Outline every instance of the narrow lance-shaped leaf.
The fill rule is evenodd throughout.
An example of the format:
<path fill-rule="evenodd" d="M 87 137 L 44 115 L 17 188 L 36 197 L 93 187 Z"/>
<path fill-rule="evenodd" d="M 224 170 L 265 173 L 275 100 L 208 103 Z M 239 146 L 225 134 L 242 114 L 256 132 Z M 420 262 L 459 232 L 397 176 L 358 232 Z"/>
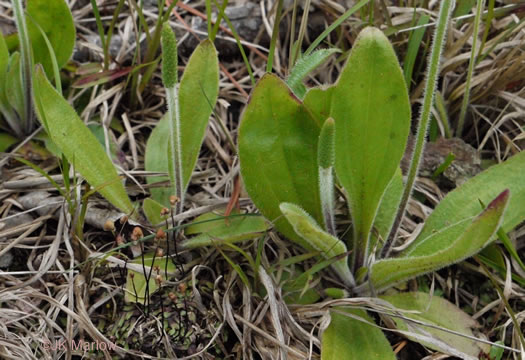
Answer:
<path fill-rule="evenodd" d="M 465 219 L 431 235 L 418 243 L 409 254 L 398 258 L 381 260 L 373 264 L 371 271 L 370 280 L 376 289 L 381 290 L 398 282 L 440 269 L 463 260 L 475 254 L 485 247 L 500 225 L 509 199 L 509 191 L 505 190 L 495 199 L 472 221 Z M 442 244 L 444 239 L 453 239 L 452 245 L 438 249 L 434 248 L 436 244 Z"/>
<path fill-rule="evenodd" d="M 471 339 L 445 331 L 450 330 L 468 336 L 474 336 L 472 330 L 480 325 L 467 314 L 455 305 L 444 299 L 436 295 L 432 296 L 426 293 L 420 292 L 407 292 L 380 296 L 380 298 L 385 300 L 401 311 L 408 310 L 402 314 L 406 317 L 435 326 L 435 328 L 425 326 L 421 326 L 421 330 L 427 333 L 430 339 L 436 341 L 422 341 L 416 338 L 409 337 L 411 340 L 416 341 L 429 348 L 454 356 L 477 359 L 480 353 L 488 353 L 490 347 L 486 344 L 479 342 L 472 341 Z M 391 317 L 395 322 L 398 329 L 405 331 L 417 331 L 411 322 L 397 317 Z"/>
<path fill-rule="evenodd" d="M 334 262 L 332 266 L 338 275 L 345 284 L 351 287 L 355 285 L 354 278 L 349 268 L 346 254 L 347 250 L 346 245 L 339 239 L 322 230 L 312 217 L 297 205 L 289 203 L 282 203 L 280 206 L 281 211 L 292 226 L 297 234 L 308 243 L 310 247 L 320 252 L 320 255 L 326 259 L 331 259 L 337 256 L 344 256 L 343 258 Z"/>
<path fill-rule="evenodd" d="M 23 111 L 19 113 L 21 120 L 24 133 L 28 134 L 31 132 L 33 125 L 32 99 L 31 95 L 32 83 L 32 72 L 33 68 L 32 55 L 28 31 L 22 4 L 22 0 L 12 0 L 12 7 L 18 32 L 20 53 L 20 73 L 16 75 L 20 76 L 23 94 L 22 99 L 23 105 Z"/>
<path fill-rule="evenodd" d="M 21 64 L 20 53 L 16 52 L 11 55 L 9 60 L 8 71 L 7 76 L 5 80 L 6 96 L 9 105 L 15 110 L 18 115 L 19 122 L 22 118 L 23 120 L 25 106 L 23 85 L 21 77 L 20 78 Z"/>
<path fill-rule="evenodd" d="M 198 224 L 188 226 L 183 233 L 190 238 L 182 243 L 182 248 L 195 248 L 205 246 L 217 246 L 226 243 L 234 243 L 260 237 L 269 227 L 267 221 L 261 216 L 253 216 L 250 213 L 243 217 L 242 214 L 234 214 L 231 218 L 225 219 L 220 215 L 213 213 L 207 213 L 198 217 L 193 221 Z M 198 235 L 193 238 L 188 235 Z M 207 222 L 199 223 L 203 221 Z"/>
<path fill-rule="evenodd" d="M 53 87 L 49 82 L 41 66 L 37 66 L 34 73 L 34 81 L 33 94 L 38 117 L 45 126 L 46 130 L 53 141 L 79 173 L 86 179 L 88 183 L 116 207 L 130 215 L 133 211 L 133 207 L 124 187 L 112 163 L 108 158 L 103 148 L 92 133 L 81 120 L 75 111 L 68 103 Z"/>
<path fill-rule="evenodd" d="M 71 56 L 75 45 L 76 34 L 72 14 L 65 0 L 32 0 L 27 2 L 27 26 L 35 63 L 41 63 L 47 75 L 50 79 L 53 75 L 53 66 L 51 57 L 45 40 L 36 23 L 40 26 L 45 33 L 52 46 L 56 59 L 58 67 L 61 68 L 67 63 Z"/>
<path fill-rule="evenodd" d="M 510 231 L 525 219 L 525 183 L 522 178 L 525 171 L 525 152 L 521 152 L 500 164 L 492 166 L 452 191 L 441 201 L 426 220 L 423 228 L 416 240 L 400 255 L 405 256 L 410 255 L 415 247 L 419 247 L 419 243 L 440 229 L 477 215 L 481 209 L 480 201 L 487 204 L 505 189 L 509 189 L 511 196 L 505 216 L 502 223 L 502 229 L 506 232 Z M 443 238 L 439 244 L 435 244 L 436 250 L 448 247 L 455 240 L 451 238 Z"/>
<path fill-rule="evenodd" d="M 308 250 L 312 250 L 310 245 L 297 235 L 287 220 L 283 217 L 279 207 L 280 203 L 287 202 L 298 204 L 319 223 L 323 222 L 319 193 L 317 154 L 317 147 L 320 127 L 282 80 L 271 74 L 266 74 L 258 83 L 242 116 L 239 134 L 239 153 L 242 175 L 246 189 L 256 206 L 267 219 L 273 222 L 276 228 L 288 238 L 300 244 Z"/>
<path fill-rule="evenodd" d="M 382 331 L 377 327 L 373 325 L 373 320 L 362 310 L 355 309 L 335 308 L 340 311 L 348 313 L 348 316 L 332 310 L 330 313 L 331 319 L 329 326 L 322 334 L 321 355 L 321 360 L 337 360 L 341 359 L 356 360 L 366 359 L 369 360 L 395 360 L 396 357 L 388 341 Z"/>
<path fill-rule="evenodd" d="M 320 196 L 324 220 L 325 227 L 330 234 L 336 236 L 334 208 L 334 191 L 333 170 L 335 159 L 335 143 L 334 145 L 335 129 L 334 120 L 330 117 L 324 124 L 321 130 L 318 147 L 319 179 Z"/>
<path fill-rule="evenodd" d="M 331 115 L 335 119 L 336 133 L 336 174 L 347 192 L 354 228 L 354 266 L 358 268 L 364 265 L 368 256 L 368 241 L 372 225 L 381 199 L 396 170 L 404 153 L 410 124 L 410 104 L 404 78 L 395 53 L 386 36 L 378 29 L 370 27 L 361 31 L 353 47 L 346 65 L 333 91 Z"/>
<path fill-rule="evenodd" d="M 10 59 L 8 49 L 4 37 L 0 35 L 0 113 L 4 118 L 9 125 L 9 126 L 20 139 L 23 135 L 20 123 L 15 113 L 9 104 L 7 97 L 6 82 L 7 75 L 8 71 L 9 59 Z"/>

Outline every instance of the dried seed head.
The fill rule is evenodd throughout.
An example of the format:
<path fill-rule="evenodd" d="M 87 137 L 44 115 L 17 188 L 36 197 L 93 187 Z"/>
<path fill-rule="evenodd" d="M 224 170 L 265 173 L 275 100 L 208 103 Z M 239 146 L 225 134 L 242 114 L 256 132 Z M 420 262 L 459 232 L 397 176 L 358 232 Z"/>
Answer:
<path fill-rule="evenodd" d="M 185 293 L 187 289 L 187 287 L 186 283 L 180 283 L 178 286 L 178 291 L 181 293 Z"/>
<path fill-rule="evenodd" d="M 134 272 L 130 272 L 129 275 L 131 279 L 133 279 L 135 275 Z"/>
<path fill-rule="evenodd" d="M 125 243 L 125 239 L 119 234 L 118 234 L 115 239 L 117 246 L 120 246 L 124 244 Z"/>
<path fill-rule="evenodd" d="M 161 275 L 159 274 L 157 274 L 155 280 L 156 283 L 159 287 L 162 284 L 163 280 Z"/>
<path fill-rule="evenodd" d="M 158 239 L 166 239 L 166 234 L 162 229 L 158 229 L 156 233 L 156 234 L 155 238 Z"/>
<path fill-rule="evenodd" d="M 174 302 L 176 302 L 177 298 L 175 294 L 172 292 L 171 291 L 168 295 L 168 296 L 170 299 L 171 300 Z"/>
<path fill-rule="evenodd" d="M 133 241 L 137 241 L 139 239 L 143 237 L 143 233 L 141 228 L 139 227 L 135 227 L 133 230 L 131 237 L 131 238 Z"/>
<path fill-rule="evenodd" d="M 122 216 L 119 220 L 120 224 L 122 224 L 122 225 L 126 223 L 127 223 L 128 219 L 128 217 L 129 216 L 126 215 Z"/>
<path fill-rule="evenodd" d="M 170 211 L 168 208 L 163 208 L 161 211 L 160 215 L 162 216 L 169 215 Z"/>
<path fill-rule="evenodd" d="M 155 265 L 153 269 L 158 275 L 160 272 L 160 267 L 159 265 Z"/>
<path fill-rule="evenodd" d="M 162 257 L 164 256 L 164 252 L 162 248 L 157 248 L 156 253 L 156 257 Z"/>
<path fill-rule="evenodd" d="M 114 222 L 108 219 L 104 224 L 103 226 L 103 230 L 106 231 L 113 231 L 115 230 L 115 226 Z"/>
<path fill-rule="evenodd" d="M 175 195 L 171 195 L 169 199 L 171 205 L 173 206 L 181 200 L 176 196 Z"/>

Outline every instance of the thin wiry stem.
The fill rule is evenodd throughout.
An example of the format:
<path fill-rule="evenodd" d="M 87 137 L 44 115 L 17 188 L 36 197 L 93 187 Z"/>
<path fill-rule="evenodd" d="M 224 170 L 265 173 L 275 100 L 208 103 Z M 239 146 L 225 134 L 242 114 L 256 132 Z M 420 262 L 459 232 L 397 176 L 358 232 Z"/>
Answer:
<path fill-rule="evenodd" d="M 418 170 L 420 165 L 424 147 L 433 103 L 437 85 L 437 81 L 440 70 L 440 61 L 446 37 L 446 33 L 448 22 L 455 4 L 455 0 L 443 0 L 441 4 L 437 26 L 434 33 L 429 65 L 427 73 L 426 83 L 422 109 L 420 115 L 414 148 L 411 157 L 410 167 L 408 171 L 407 180 L 402 196 L 399 208 L 397 215 L 386 242 L 381 251 L 380 258 L 384 258 L 388 256 L 397 236 L 398 231 L 410 197 L 412 192 Z"/>

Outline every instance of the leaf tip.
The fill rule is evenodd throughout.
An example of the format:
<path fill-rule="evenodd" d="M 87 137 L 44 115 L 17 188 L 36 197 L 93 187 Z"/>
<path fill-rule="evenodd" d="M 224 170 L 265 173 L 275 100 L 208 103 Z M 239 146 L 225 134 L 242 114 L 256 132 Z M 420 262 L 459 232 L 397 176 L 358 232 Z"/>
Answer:
<path fill-rule="evenodd" d="M 510 189 L 506 189 L 496 197 L 487 207 L 487 209 L 493 209 L 498 208 L 504 205 L 507 201 L 510 195 Z"/>

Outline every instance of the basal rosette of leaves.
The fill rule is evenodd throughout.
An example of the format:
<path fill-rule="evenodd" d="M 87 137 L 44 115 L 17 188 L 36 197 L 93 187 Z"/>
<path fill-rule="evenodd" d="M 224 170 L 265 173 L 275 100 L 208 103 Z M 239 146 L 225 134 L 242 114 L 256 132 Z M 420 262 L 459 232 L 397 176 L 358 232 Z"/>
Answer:
<path fill-rule="evenodd" d="M 525 181 L 519 177 L 525 169 L 525 154 L 521 153 L 498 165 L 491 167 L 448 194 L 427 219 L 421 232 L 408 248 L 396 255 L 382 258 L 382 254 L 389 254 L 389 235 L 397 233 L 397 219 L 404 211 L 415 179 L 404 179 L 400 170 L 400 162 L 405 151 L 412 118 L 407 88 L 397 57 L 387 37 L 379 29 L 368 27 L 361 31 L 335 85 L 304 90 L 295 78 L 292 85 L 269 73 L 260 79 L 242 116 L 239 134 L 239 153 L 242 175 L 247 192 L 259 210 L 284 237 L 309 251 L 317 252 L 321 261 L 329 262 L 334 272 L 350 292 L 359 296 L 381 293 L 399 283 L 459 262 L 476 254 L 495 239 L 495 234 L 500 228 L 508 232 L 525 219 Z M 383 334 L 366 314 L 340 309 L 331 312 L 332 321 L 322 337 L 322 359 L 396 358 Z M 439 66 L 439 60 L 447 22 L 454 5 L 454 1 L 444 1 L 441 8 L 440 21 L 435 33 L 424 103 L 417 136 L 423 146 L 428 121 L 426 109 L 431 107 Z M 474 341 L 457 341 L 418 330 L 411 339 L 448 354 L 474 360 L 488 346 Z M 337 183 L 342 188 L 352 222 L 352 235 L 347 243 L 333 230 L 334 187 Z M 447 301 L 427 301 L 428 307 L 417 306 L 420 316 L 432 325 L 452 329 L 445 315 L 441 320 L 429 316 L 451 308 L 462 316 L 468 316 Z M 423 298 L 425 294 L 409 293 L 389 298 L 398 308 L 413 309 L 413 297 Z M 416 151 L 412 164 L 416 174 L 421 154 Z M 469 323 L 457 331 L 466 335 L 473 324 Z M 408 322 L 396 322 L 402 334 Z M 364 342 L 353 341 L 348 334 L 368 340 Z"/>

